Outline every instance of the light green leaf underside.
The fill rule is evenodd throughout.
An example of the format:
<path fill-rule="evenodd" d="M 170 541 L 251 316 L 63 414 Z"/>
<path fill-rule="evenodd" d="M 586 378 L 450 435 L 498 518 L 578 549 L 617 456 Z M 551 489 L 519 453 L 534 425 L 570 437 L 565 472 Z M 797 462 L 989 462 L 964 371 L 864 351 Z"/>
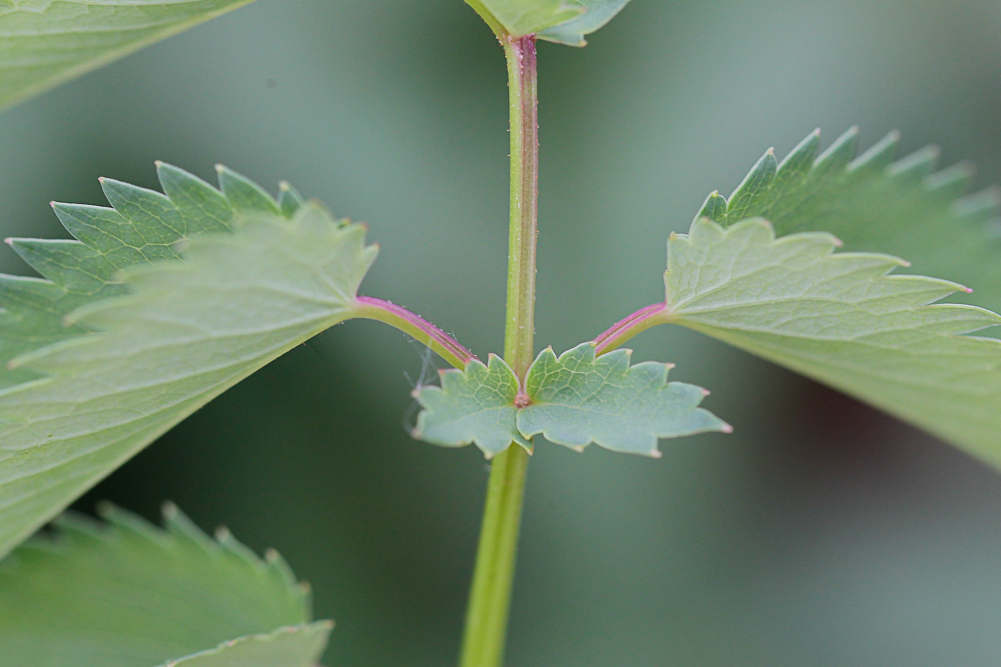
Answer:
<path fill-rule="evenodd" d="M 520 396 L 517 376 L 501 358 L 491 355 L 487 367 L 477 360 L 469 363 L 464 371 L 448 370 L 441 372 L 442 387 L 425 386 L 414 394 L 423 407 L 413 436 L 442 446 L 460 446 L 475 442 L 489 459 L 515 442 L 531 451 L 531 436 L 541 433 L 550 441 L 579 451 L 592 442 L 613 451 L 658 456 L 657 440 L 710 431 L 729 431 L 727 424 L 698 406 L 708 392 L 696 386 L 666 380 L 670 365 L 650 362 L 629 366 L 630 350 L 620 350 L 595 358 L 595 344 L 586 342 L 556 357 L 550 347 L 539 354 L 526 375 L 525 393 Z"/>
<path fill-rule="evenodd" d="M 730 432 L 729 426 L 707 410 L 698 407 L 708 392 L 700 387 L 684 383 L 667 381 L 670 364 L 647 362 L 630 365 L 631 350 L 621 349 L 596 357 L 594 343 L 583 343 L 557 357 L 549 347 L 537 357 L 526 378 L 526 391 L 532 403 L 518 412 L 518 429 L 526 437 L 541 433 L 551 442 L 580 450 L 592 442 L 610 450 L 659 457 L 658 438 L 672 438 L 712 431 Z"/>
<path fill-rule="evenodd" d="M 481 0 L 484 7 L 497 19 L 511 36 L 520 37 L 534 34 L 580 16 L 584 10 L 584 3 L 577 0 Z"/>
<path fill-rule="evenodd" d="M 584 13 L 570 20 L 540 32 L 538 36 L 543 39 L 572 46 L 586 46 L 585 37 L 601 28 L 614 18 L 625 6 L 630 0 L 579 0 L 585 8 Z"/>
<path fill-rule="evenodd" d="M 57 520 L 55 535 L 36 537 L 14 551 L 0 567 L 0 663 L 7 667 L 152 667 L 196 653 L 208 652 L 190 665 L 239 665 L 246 667 L 311 667 L 330 625 L 308 626 L 311 614 L 308 588 L 297 582 L 285 562 L 273 551 L 263 561 L 223 530 L 216 541 L 208 537 L 173 507 L 167 509 L 165 531 L 123 511 L 110 507 L 102 510 L 108 526 L 75 514 Z M 241 649 L 215 648 L 237 638 L 274 632 L 277 628 L 286 628 L 272 637 L 249 639 Z M 249 659 L 243 663 L 221 661 L 228 654 Z M 211 654 L 220 656 L 214 663 L 207 660 Z"/>
<path fill-rule="evenodd" d="M 819 156 L 819 130 L 810 135 L 779 164 L 769 150 L 727 200 L 715 193 L 708 198 L 699 217 L 705 215 L 727 227 L 749 217 L 762 217 L 772 222 L 778 236 L 804 231 L 822 231 L 834 234 L 844 243 L 845 250 L 888 253 L 911 261 L 915 273 L 951 279 L 975 289 L 974 295 L 962 299 L 1001 312 L 1001 228 L 998 190 L 991 189 L 967 197 L 974 175 L 970 164 L 961 163 L 936 173 L 939 151 L 931 146 L 895 162 L 900 136 L 894 132 L 857 158 L 858 132 L 852 128 Z"/>
<path fill-rule="evenodd" d="M 833 252 L 839 243 L 833 235 L 817 232 L 799 233 L 776 239 L 770 223 L 754 218 L 726 228 L 707 220 L 694 222 L 690 234 L 673 236 L 668 245 L 667 308 L 671 321 L 693 328 L 836 387 L 930 431 L 999 466 L 1001 463 L 1001 340 L 962 335 L 1001 323 L 999 315 L 971 306 L 933 303 L 962 288 L 957 284 L 925 277 L 888 274 L 905 263 L 892 256 L 871 253 Z"/>
<path fill-rule="evenodd" d="M 320 622 L 302 626 L 283 628 L 266 635 L 246 637 L 225 643 L 216 649 L 167 663 L 162 667 L 315 667 L 326 645 L 331 627 L 329 623 Z"/>
<path fill-rule="evenodd" d="M 0 108 L 18 102 L 110 62 L 136 50 L 246 4 L 253 0 L 0 0 Z"/>
<path fill-rule="evenodd" d="M 277 203 L 252 183 L 221 168 L 222 193 L 177 168 L 160 165 L 161 181 L 170 197 L 110 180 L 102 183 L 115 209 L 67 205 L 55 206 L 62 221 L 80 241 L 12 241 L 12 245 L 49 280 L 0 277 L 0 359 L 9 369 L 0 374 L 0 447 L 0 554 L 5 553 L 80 494 L 167 430 L 243 378 L 305 340 L 352 315 L 357 287 L 377 252 L 364 244 L 364 227 L 335 221 L 316 204 L 304 204 L 287 186 Z M 74 326 L 64 326 L 69 312 Z"/>
<path fill-rule="evenodd" d="M 515 402 L 519 389 L 519 382 L 513 370 L 498 356 L 491 354 L 486 365 L 477 360 L 470 361 L 463 371 L 449 369 L 441 372 L 441 387 L 425 386 L 414 393 L 423 408 L 412 435 L 416 438 L 442 446 L 456 447 L 475 443 L 489 459 L 506 449 L 513 441 L 531 451 L 532 445 L 517 431 Z"/>

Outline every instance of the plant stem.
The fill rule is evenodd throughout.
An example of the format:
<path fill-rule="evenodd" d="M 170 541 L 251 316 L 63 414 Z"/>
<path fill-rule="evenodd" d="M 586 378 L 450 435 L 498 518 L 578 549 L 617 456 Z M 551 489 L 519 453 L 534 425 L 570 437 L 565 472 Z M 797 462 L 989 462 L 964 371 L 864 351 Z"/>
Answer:
<path fill-rule="evenodd" d="M 463 369 L 468 362 L 476 358 L 472 353 L 454 339 L 426 320 L 402 307 L 387 301 L 371 297 L 357 297 L 355 305 L 355 317 L 384 322 L 404 332 L 431 349 L 456 368 Z"/>
<path fill-rule="evenodd" d="M 534 323 L 538 189 L 538 139 L 536 47 L 534 35 L 518 39 L 510 39 L 504 44 L 508 67 L 510 110 L 510 206 L 509 249 L 504 358 L 519 376 L 523 377 L 534 357 Z"/>
<path fill-rule="evenodd" d="M 657 325 L 667 323 L 669 319 L 666 303 L 658 303 L 643 308 L 631 314 L 614 325 L 594 339 L 596 346 L 596 355 L 600 355 L 615 349 L 636 335 L 647 329 Z"/>
<path fill-rule="evenodd" d="M 509 77 L 511 161 L 510 230 L 504 358 L 522 379 L 533 359 L 538 183 L 538 136 L 536 44 L 533 36 L 516 39 L 502 37 Z M 493 459 L 468 611 L 460 667 L 498 667 L 502 664 L 523 502 L 528 453 L 521 447 L 514 444 Z"/>

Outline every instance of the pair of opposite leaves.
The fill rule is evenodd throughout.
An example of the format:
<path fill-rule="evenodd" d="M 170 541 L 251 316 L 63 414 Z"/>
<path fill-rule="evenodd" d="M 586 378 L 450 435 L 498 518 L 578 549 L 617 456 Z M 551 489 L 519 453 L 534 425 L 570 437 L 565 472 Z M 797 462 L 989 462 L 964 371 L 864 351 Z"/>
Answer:
<path fill-rule="evenodd" d="M 337 220 L 284 185 L 277 201 L 238 174 L 220 168 L 220 190 L 180 170 L 161 163 L 158 170 L 165 195 L 111 180 L 102 181 L 112 208 L 58 204 L 54 209 L 76 241 L 10 240 L 12 247 L 47 280 L 0 277 L 0 523 L 0 553 L 5 553 L 100 479 L 208 401 L 281 354 L 340 321 L 365 314 L 356 292 L 377 251 L 365 244 L 363 227 Z M 998 323 L 998 315 L 968 305 L 928 305 L 960 288 L 956 283 L 915 276 L 889 275 L 902 261 L 888 255 L 836 251 L 837 239 L 815 228 L 834 230 L 853 248 L 897 249 L 944 274 L 977 284 L 1001 285 L 985 224 L 997 214 L 997 201 L 986 196 L 956 200 L 970 183 L 967 169 L 934 173 L 934 156 L 925 152 L 893 163 L 894 137 L 854 160 L 857 134 L 849 132 L 818 158 L 819 137 L 814 132 L 779 165 L 769 151 L 728 201 L 713 193 L 688 234 L 670 240 L 666 298 L 654 318 L 700 330 L 861 397 L 997 464 L 1001 461 L 1001 342 L 960 335 Z M 419 433 L 444 445 L 475 441 L 489 453 L 539 432 L 576 448 L 593 441 L 621 450 L 654 453 L 655 437 L 726 428 L 724 423 L 698 408 L 701 389 L 666 381 L 667 366 L 647 363 L 630 368 L 625 351 L 596 358 L 587 343 L 558 358 L 547 350 L 536 362 L 520 402 L 515 378 L 500 362 L 447 373 L 442 389 L 426 388 L 419 397 L 430 408 L 419 420 Z M 938 242 L 944 228 L 952 234 L 948 245 Z"/>

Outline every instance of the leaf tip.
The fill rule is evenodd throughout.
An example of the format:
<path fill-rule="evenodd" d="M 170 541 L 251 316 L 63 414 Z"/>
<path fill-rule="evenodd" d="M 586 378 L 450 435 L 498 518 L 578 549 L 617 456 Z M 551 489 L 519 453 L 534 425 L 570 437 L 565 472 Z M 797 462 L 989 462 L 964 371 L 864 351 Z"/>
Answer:
<path fill-rule="evenodd" d="M 662 458 L 663 454 L 662 452 L 657 449 L 655 449 L 649 452 L 649 456 L 654 459 L 658 459 Z"/>
<path fill-rule="evenodd" d="M 732 434 L 734 430 L 733 426 L 728 423 L 724 423 L 721 428 L 720 431 L 725 434 Z"/>

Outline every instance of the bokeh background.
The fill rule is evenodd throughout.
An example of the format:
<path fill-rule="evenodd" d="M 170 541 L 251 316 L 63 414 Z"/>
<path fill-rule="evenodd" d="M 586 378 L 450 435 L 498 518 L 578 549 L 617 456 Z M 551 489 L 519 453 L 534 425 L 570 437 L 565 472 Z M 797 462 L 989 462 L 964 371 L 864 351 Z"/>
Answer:
<path fill-rule="evenodd" d="M 1001 476 L 955 450 L 831 391 L 683 330 L 668 327 L 635 339 L 637 358 L 677 362 L 675 376 L 713 389 L 706 405 L 737 426 L 733 436 L 706 435 L 664 444 L 661 461 L 540 444 L 531 465 L 508 660 L 512 667 L 943 665 L 997 665 L 1001 659 Z M 219 161 L 263 183 L 287 179 L 337 212 L 368 223 L 383 252 L 362 291 L 402 303 L 445 327 L 481 355 L 501 348 L 506 248 L 506 92 L 502 54 L 485 27 L 460 0 L 260 1 L 0 115 L 0 234 L 64 236 L 46 201 L 102 202 L 98 175 L 155 187 L 153 160 L 162 158 L 208 178 Z M 732 189 L 766 147 L 784 153 L 819 125 L 828 143 L 850 125 L 860 124 L 865 147 L 899 127 L 908 151 L 937 141 L 947 163 L 970 157 L 979 165 L 982 185 L 1001 181 L 1001 4 L 997 0 L 800 2 L 771 0 L 699 2 L 636 0 L 585 49 L 540 45 L 542 186 L 537 342 L 560 350 L 592 337 L 623 315 L 661 298 L 666 236 L 685 229 L 708 191 Z M 154 519 L 163 500 L 174 499 L 205 528 L 225 524 L 256 550 L 276 546 L 314 587 L 317 615 L 338 620 L 327 665 L 449 666 L 455 661 L 488 469 L 477 450 L 443 450 L 411 440 L 404 426 L 415 408 L 408 392 L 435 368 L 417 345 L 380 324 L 343 324 L 284 357 L 175 429 L 77 503 L 85 511 L 105 497 Z M 24 273 L 12 252 L 2 253 L 0 270 Z"/>

